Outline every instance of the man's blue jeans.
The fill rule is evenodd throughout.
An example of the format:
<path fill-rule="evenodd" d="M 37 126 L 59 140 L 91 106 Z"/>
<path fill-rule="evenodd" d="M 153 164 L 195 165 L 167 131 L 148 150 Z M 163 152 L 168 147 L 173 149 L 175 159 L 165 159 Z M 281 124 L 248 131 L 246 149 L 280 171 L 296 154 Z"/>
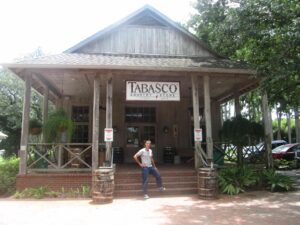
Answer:
<path fill-rule="evenodd" d="M 148 184 L 148 174 L 152 174 L 156 179 L 156 184 L 158 188 L 162 187 L 162 182 L 161 177 L 159 173 L 156 168 L 150 167 L 145 167 L 143 168 L 142 169 L 142 186 L 143 194 L 147 194 Z"/>

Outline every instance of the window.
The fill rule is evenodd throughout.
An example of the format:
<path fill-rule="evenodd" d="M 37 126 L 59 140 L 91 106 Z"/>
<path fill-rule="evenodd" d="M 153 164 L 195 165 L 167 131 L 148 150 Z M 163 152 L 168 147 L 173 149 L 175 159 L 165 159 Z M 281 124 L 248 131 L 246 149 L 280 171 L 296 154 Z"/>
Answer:
<path fill-rule="evenodd" d="M 74 128 L 74 130 L 72 138 L 72 142 L 77 143 L 87 143 L 89 138 L 89 107 L 87 106 L 73 106 L 72 109 L 72 119 L 75 125 Z"/>
<path fill-rule="evenodd" d="M 156 121 L 156 111 L 154 107 L 126 107 L 125 112 L 125 121 L 128 122 L 144 122 L 155 123 Z"/>

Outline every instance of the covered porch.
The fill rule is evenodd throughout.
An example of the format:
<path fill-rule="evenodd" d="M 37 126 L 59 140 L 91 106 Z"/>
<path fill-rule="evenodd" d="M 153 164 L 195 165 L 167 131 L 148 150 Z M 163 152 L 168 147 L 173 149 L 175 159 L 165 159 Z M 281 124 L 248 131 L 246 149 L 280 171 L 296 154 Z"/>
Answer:
<path fill-rule="evenodd" d="M 194 158 L 196 167 L 210 164 L 213 158 L 213 144 L 220 141 L 218 134 L 221 127 L 220 104 L 229 99 L 236 98 L 257 86 L 257 80 L 250 78 L 253 72 L 242 68 L 240 64 L 224 59 L 212 60 L 196 57 L 169 57 L 129 55 L 114 55 L 100 54 L 96 55 L 78 54 L 65 54 L 43 57 L 39 59 L 24 61 L 6 66 L 25 81 L 25 92 L 22 127 L 20 174 L 24 175 L 30 172 L 61 172 L 90 171 L 104 165 L 112 165 L 113 147 L 122 152 L 122 163 L 133 163 L 132 157 L 143 145 L 144 140 L 150 139 L 153 143 L 154 157 L 157 162 L 162 164 L 166 162 L 165 158 L 167 149 L 171 149 L 182 159 L 181 163 Z M 62 107 L 73 120 L 75 124 L 75 132 L 70 140 L 59 143 L 46 143 L 42 141 L 35 143 L 29 142 L 30 138 L 28 131 L 31 87 L 44 95 L 43 118 L 46 122 L 48 115 L 48 100 L 54 102 L 57 108 Z M 179 99 L 175 101 L 161 100 L 152 101 L 142 100 L 126 100 L 126 81 L 143 82 L 178 82 L 180 90 Z M 104 128 L 114 128 L 114 142 L 104 142 Z M 204 140 L 194 140 L 194 129 L 203 128 Z M 239 109 L 238 103 L 235 109 Z"/>

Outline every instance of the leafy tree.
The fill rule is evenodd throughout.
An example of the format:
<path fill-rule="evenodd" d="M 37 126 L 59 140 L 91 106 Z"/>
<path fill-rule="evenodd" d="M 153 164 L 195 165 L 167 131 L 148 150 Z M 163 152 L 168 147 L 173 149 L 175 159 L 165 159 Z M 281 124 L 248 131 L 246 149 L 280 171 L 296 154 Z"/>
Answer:
<path fill-rule="evenodd" d="M 24 86 L 24 82 L 8 71 L 2 69 L 0 72 L 0 129 L 9 136 L 7 139 L 1 141 L 0 145 L 0 149 L 5 149 L 7 157 L 8 156 L 13 154 L 17 154 L 20 145 L 21 127 L 23 104 Z M 42 97 L 36 91 L 32 91 L 31 102 L 31 106 L 30 117 L 35 118 L 41 121 L 42 117 L 41 109 Z"/>
<path fill-rule="evenodd" d="M 242 115 L 247 118 L 249 118 L 250 121 L 260 122 L 262 119 L 261 100 L 261 98 L 259 90 L 256 89 L 241 96 L 240 97 L 241 108 L 245 109 L 243 113 L 242 111 Z"/>
<path fill-rule="evenodd" d="M 228 141 L 237 147 L 238 164 L 241 166 L 243 163 L 243 155 L 242 150 L 244 146 L 251 145 L 258 142 L 263 136 L 263 128 L 261 124 L 254 122 L 252 122 L 243 117 L 239 115 L 229 120 L 224 121 L 221 131 L 221 135 L 223 139 L 223 140 Z"/>
<path fill-rule="evenodd" d="M 0 149 L 6 149 L 6 155 L 9 156 L 17 153 L 20 145 L 21 129 L 22 116 L 23 106 L 24 86 L 24 82 L 19 78 L 9 71 L 0 68 L 0 130 L 7 134 L 8 138 L 0 142 Z M 31 94 L 30 118 L 35 119 L 42 121 L 42 108 L 41 108 L 43 99 L 41 95 L 37 93 L 33 88 Z M 17 60 L 31 59 L 39 57 L 45 55 L 41 48 L 39 46 L 36 50 Z"/>
<path fill-rule="evenodd" d="M 300 82 L 300 16 L 300 4 L 298 0 L 249 0 L 245 1 L 239 0 L 197 0 L 195 7 L 198 13 L 192 17 L 189 23 L 189 27 L 195 30 L 197 35 L 216 51 L 230 58 L 246 61 L 250 64 L 258 71 L 258 75 L 262 78 L 262 88 L 268 92 L 271 101 L 276 102 L 282 95 L 290 106 L 299 106 Z"/>

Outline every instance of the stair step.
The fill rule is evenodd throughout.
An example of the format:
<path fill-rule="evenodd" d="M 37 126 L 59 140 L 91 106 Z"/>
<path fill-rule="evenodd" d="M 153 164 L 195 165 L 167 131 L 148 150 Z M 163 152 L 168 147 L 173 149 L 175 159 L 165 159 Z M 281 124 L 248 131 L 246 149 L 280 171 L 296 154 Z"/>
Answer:
<path fill-rule="evenodd" d="M 166 176 L 168 177 L 162 177 L 163 183 L 170 182 L 187 182 L 196 181 L 197 179 L 197 177 L 195 176 L 177 177 L 170 177 Z M 119 184 L 134 183 L 141 183 L 142 181 L 141 175 L 136 177 L 130 177 L 132 178 L 123 177 L 121 178 L 115 177 L 115 183 Z M 150 182 L 154 182 L 155 180 L 155 178 L 151 176 L 149 176 L 149 180 Z"/>
<path fill-rule="evenodd" d="M 195 194 L 198 192 L 197 187 L 197 172 L 193 168 L 185 167 L 171 167 L 161 166 L 159 171 L 162 178 L 163 184 L 167 190 L 161 192 L 156 188 L 156 184 L 155 179 L 152 175 L 149 175 L 148 192 L 150 197 L 156 196 L 175 195 L 180 195 Z M 142 197 L 142 182 L 141 171 L 138 167 L 132 166 L 133 167 L 124 165 L 117 168 L 114 179 L 115 181 L 115 186 L 114 197 Z"/>
<path fill-rule="evenodd" d="M 193 182 L 164 182 L 163 184 L 167 189 L 171 188 L 197 188 L 197 182 L 195 181 Z M 115 183 L 115 191 L 122 190 L 141 190 L 141 186 L 142 186 L 141 182 L 137 183 L 135 183 L 121 184 Z M 154 182 L 149 182 L 148 187 L 150 189 L 155 189 L 156 187 L 156 183 Z"/>
<path fill-rule="evenodd" d="M 156 189 L 148 189 L 148 193 L 150 197 L 155 196 L 177 195 L 196 194 L 197 194 L 198 191 L 197 188 L 168 188 L 168 189 L 162 192 Z M 143 195 L 141 190 L 119 190 L 114 192 L 114 197 L 124 197 L 141 196 Z"/>
<path fill-rule="evenodd" d="M 194 172 L 162 172 L 159 174 L 163 177 L 167 177 L 171 176 L 172 177 L 179 176 L 183 177 L 188 176 L 196 176 L 198 175 Z M 123 173 L 115 173 L 115 178 L 120 178 L 124 177 L 129 178 L 134 177 L 141 176 L 141 172 L 129 173 L 125 173 L 125 172 Z"/>

